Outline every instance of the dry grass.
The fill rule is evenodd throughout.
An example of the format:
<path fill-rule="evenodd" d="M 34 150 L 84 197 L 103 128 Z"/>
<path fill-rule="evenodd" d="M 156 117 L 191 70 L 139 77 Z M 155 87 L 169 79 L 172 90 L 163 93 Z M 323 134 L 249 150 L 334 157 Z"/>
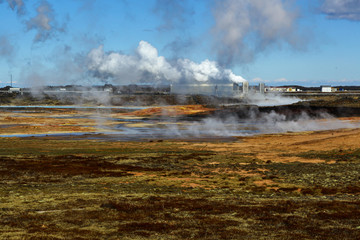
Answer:
<path fill-rule="evenodd" d="M 259 157 L 255 148 L 245 150 L 240 146 L 255 142 L 256 137 L 230 143 L 209 143 L 205 144 L 175 141 L 139 142 L 99 142 L 88 140 L 58 140 L 42 138 L 0 138 L 0 238 L 5 239 L 255 239 L 355 239 L 360 235 L 359 180 L 360 162 L 352 158 L 360 149 L 352 149 L 350 161 L 336 161 L 336 156 L 329 154 L 327 159 L 320 162 L 293 162 L 265 161 Z M 304 140 L 304 135 L 310 141 L 319 139 L 319 134 L 292 135 L 294 141 Z M 290 135 L 276 135 L 277 141 L 287 143 Z M 272 154 L 284 160 L 286 156 L 274 147 Z M 263 144 L 273 141 L 273 136 L 259 137 Z M 332 165 L 325 162 L 329 160 L 334 160 Z M 309 157 L 299 154 L 298 158 Z"/>
<path fill-rule="evenodd" d="M 156 140 L 148 142 L 129 142 L 82 140 L 66 137 L 0 138 L 0 239 L 357 239 L 360 235 L 360 178 L 359 143 L 360 129 L 278 134 L 236 138 L 228 142 L 206 141 Z M 2 132 L 46 132 L 52 130 L 65 130 L 71 132 L 77 124 L 85 128 L 80 131 L 91 129 L 97 123 L 92 119 L 82 117 L 93 113 L 54 109 L 50 111 L 31 113 L 26 117 L 5 111 L 0 118 L 0 124 L 5 125 Z M 199 113 L 210 110 L 197 106 L 164 108 L 170 115 Z M 164 112 L 160 109 L 150 109 L 136 114 L 158 116 Z M 128 114 L 111 112 L 109 116 L 137 118 Z M 120 123 L 106 120 L 105 125 Z M 34 126 L 39 126 L 34 131 L 30 128 Z"/>

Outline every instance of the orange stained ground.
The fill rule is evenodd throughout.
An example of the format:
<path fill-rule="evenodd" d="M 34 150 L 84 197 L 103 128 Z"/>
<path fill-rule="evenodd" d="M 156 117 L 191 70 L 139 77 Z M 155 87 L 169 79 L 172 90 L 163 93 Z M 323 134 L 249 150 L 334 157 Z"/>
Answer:
<path fill-rule="evenodd" d="M 138 116 L 175 116 L 182 115 L 201 114 L 205 114 L 210 112 L 214 110 L 214 109 L 207 108 L 201 105 L 180 105 L 178 106 L 172 106 L 156 107 L 140 110 L 130 113 L 129 114 L 129 115 Z"/>
<path fill-rule="evenodd" d="M 238 137 L 240 141 L 231 143 L 200 143 L 196 144 L 197 147 L 202 148 L 209 149 L 227 154 L 239 153 L 248 156 L 253 156 L 262 161 L 281 162 L 310 162 L 314 163 L 319 162 L 325 162 L 321 159 L 305 159 L 294 155 L 310 151 L 326 151 L 344 149 L 342 150 L 360 148 L 360 128 L 356 129 L 343 129 L 322 131 L 318 131 L 294 133 L 275 134 L 261 135 L 249 137 Z M 194 144 L 188 146 L 194 148 Z M 187 148 L 187 144 L 183 147 Z"/>

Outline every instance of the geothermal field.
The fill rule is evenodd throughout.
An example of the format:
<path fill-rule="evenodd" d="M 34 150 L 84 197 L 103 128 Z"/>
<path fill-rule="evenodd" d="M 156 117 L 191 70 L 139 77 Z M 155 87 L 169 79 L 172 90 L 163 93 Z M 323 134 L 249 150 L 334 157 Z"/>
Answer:
<path fill-rule="evenodd" d="M 10 100 L 0 106 L 0 199 L 0 239 L 360 239 L 360 104 L 358 96 L 334 96 L 304 100 L 285 99 L 282 105 L 267 102 L 263 99 L 256 102 L 210 102 L 200 97 L 187 101 L 169 103 L 164 98 L 161 104 L 148 105 L 143 102 L 125 105 L 79 105 L 59 103 L 49 104 L 43 100 Z"/>

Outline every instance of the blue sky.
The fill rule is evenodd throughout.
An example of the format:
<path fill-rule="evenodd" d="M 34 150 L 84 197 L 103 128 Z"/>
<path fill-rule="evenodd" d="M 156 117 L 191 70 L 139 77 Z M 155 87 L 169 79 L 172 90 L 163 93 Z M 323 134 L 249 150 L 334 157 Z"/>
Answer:
<path fill-rule="evenodd" d="M 291 85 L 318 86 L 323 84 L 340 85 L 360 85 L 360 0 L 191 0 L 66 0 L 62 1 L 48 0 L 0 0 L 0 87 L 8 85 L 12 73 L 14 85 L 22 86 L 77 84 L 101 84 L 106 83 L 123 84 L 151 82 L 207 81 L 222 79 L 241 82 L 243 77 L 253 85 L 263 81 L 268 85 Z"/>

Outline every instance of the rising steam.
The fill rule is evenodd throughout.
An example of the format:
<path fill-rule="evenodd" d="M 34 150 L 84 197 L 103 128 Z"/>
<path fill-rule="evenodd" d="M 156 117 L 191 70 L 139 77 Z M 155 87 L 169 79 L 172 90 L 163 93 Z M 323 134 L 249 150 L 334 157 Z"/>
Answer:
<path fill-rule="evenodd" d="M 14 55 L 14 47 L 12 43 L 10 41 L 6 36 L 0 36 L 0 58 L 4 58 L 5 59 L 9 62 L 11 61 Z"/>
<path fill-rule="evenodd" d="M 47 1 L 43 0 L 36 10 L 38 14 L 26 22 L 28 31 L 29 30 L 36 30 L 37 33 L 34 39 L 34 42 L 41 42 L 53 37 L 56 33 L 60 32 L 64 32 L 64 27 L 59 27 L 56 22 L 54 16 L 54 12 L 52 7 Z"/>
<path fill-rule="evenodd" d="M 256 54 L 265 50 L 271 46 L 285 42 L 293 46 L 297 46 L 295 39 L 300 39 L 296 35 L 296 30 L 295 22 L 297 18 L 297 13 L 286 5 L 280 0 L 218 0 L 213 12 L 214 12 L 215 25 L 212 30 L 219 62 L 224 66 L 230 66 L 234 63 L 238 62 L 243 63 L 247 63 L 253 61 Z"/>
<path fill-rule="evenodd" d="M 198 121 L 186 121 L 178 120 L 172 123 L 168 121 L 169 118 L 153 120 L 144 119 L 138 121 L 146 123 L 135 128 L 126 125 L 121 125 L 117 130 L 117 139 L 141 139 L 182 138 L 186 139 L 207 138 L 205 139 L 255 135 L 261 134 L 308 131 L 327 130 L 331 130 L 343 128 L 359 128 L 359 122 L 348 122 L 337 119 L 325 112 L 318 112 L 316 116 L 310 116 L 305 112 L 290 116 L 278 113 L 274 111 L 268 112 L 259 112 L 254 109 L 250 110 L 246 113 L 246 117 L 240 117 L 233 115 L 229 115 L 217 117 L 208 117 Z M 122 121 L 126 121 L 126 119 L 118 119 Z M 165 120 L 168 123 L 160 122 Z"/>
<path fill-rule="evenodd" d="M 6 0 L 10 8 L 14 11 L 15 11 L 15 8 L 18 15 L 22 15 L 24 12 L 24 4 L 22 0 Z M 4 3 L 4 0 L 0 0 L 0 5 L 3 1 Z"/>
<path fill-rule="evenodd" d="M 183 28 L 186 24 L 186 22 L 193 13 L 192 9 L 188 6 L 191 5 L 188 1 L 182 0 L 175 1 L 169 0 L 156 0 L 154 8 L 154 13 L 160 16 L 163 20 L 163 24 L 161 24 L 158 28 L 159 31 L 167 31 L 175 29 Z"/>
<path fill-rule="evenodd" d="M 36 15 L 30 18 L 23 21 L 25 23 L 27 31 L 35 30 L 36 34 L 33 43 L 39 42 L 43 42 L 52 38 L 58 34 L 65 31 L 65 25 L 60 27 L 55 18 L 55 13 L 53 9 L 51 4 L 46 0 L 42 0 L 38 5 L 36 9 Z M 18 16 L 23 17 L 25 10 L 25 3 L 21 0 L 6 0 L 9 6 L 15 12 L 15 8 Z M 0 0 L 0 4 L 4 2 L 3 0 Z"/>
<path fill-rule="evenodd" d="M 219 81 L 230 81 L 238 83 L 245 81 L 242 77 L 234 74 L 231 70 L 222 68 L 215 61 L 205 60 L 200 63 L 196 63 L 188 59 L 180 59 L 171 62 L 159 55 L 157 49 L 147 42 L 141 41 L 138 47 L 133 55 L 126 55 L 119 52 L 105 53 L 102 45 L 94 49 L 89 52 L 87 61 L 88 70 L 96 77 L 103 79 L 111 79 L 117 83 L 162 82 L 196 82 Z"/>
<path fill-rule="evenodd" d="M 141 41 L 134 54 L 124 54 L 120 52 L 105 52 L 100 40 L 94 49 L 80 49 L 86 44 L 73 44 L 66 41 L 65 45 L 74 45 L 78 54 L 87 59 L 81 62 L 74 62 L 69 57 L 68 62 L 77 65 L 77 69 L 82 69 L 84 77 L 81 84 L 85 84 L 89 75 L 98 80 L 120 84 L 127 84 L 145 82 L 196 82 L 221 81 L 244 82 L 243 78 L 234 74 L 229 68 L 238 63 L 248 63 L 254 60 L 258 54 L 265 51 L 274 46 L 289 46 L 297 48 L 304 46 L 304 39 L 300 36 L 297 22 L 299 15 L 294 0 L 219 0 L 199 1 L 204 15 L 206 21 L 213 25 L 200 25 L 205 28 L 199 32 L 194 32 L 190 25 L 196 25 L 194 16 L 198 16 L 201 12 L 195 12 L 193 1 L 189 0 L 153 0 L 152 14 L 158 15 L 160 21 L 157 26 L 151 26 L 151 31 L 156 30 L 160 34 L 166 34 L 167 41 L 163 47 L 177 54 L 174 58 L 183 58 L 176 60 L 171 60 L 159 55 L 157 49 L 145 41 Z M 46 41 L 54 41 L 59 37 L 66 34 L 65 28 L 67 20 L 63 22 L 59 20 L 50 0 L 40 0 L 35 6 L 35 13 L 25 11 L 31 8 L 30 1 L 18 0 L 0 0 L 0 5 L 6 5 L 16 13 L 25 30 L 35 34 L 33 43 L 42 43 Z M 360 5 L 358 0 L 322 0 L 318 2 L 321 12 L 334 19 L 340 19 L 359 20 Z M 183 57 L 192 47 L 206 48 L 211 42 L 214 47 L 212 51 L 217 58 L 218 62 L 207 60 L 197 63 Z M 8 43 L 9 36 L 2 33 L 0 52 L 1 56 L 7 58 L 13 53 L 12 49 L 20 43 Z M 95 0 L 78 0 L 78 11 L 89 11 L 94 8 Z M 116 2 L 121 2 L 124 9 L 131 11 L 130 2 L 125 0 L 107 3 L 109 7 Z M 57 59 L 50 56 L 40 65 L 57 65 Z M 67 36 L 71 39 L 79 38 L 79 31 L 73 36 Z M 63 78 L 63 83 L 69 83 L 69 78 Z M 45 76 L 49 82 L 57 82 Z M 36 54 L 31 54 L 30 58 L 36 58 Z M 187 33 L 188 26 L 192 34 Z M 40 68 L 38 75 L 43 75 Z M 83 56 L 84 51 L 89 54 Z M 99 13 L 99 18 L 104 15 Z M 91 20 L 95 19 L 91 14 Z M 102 39 L 106 36 L 98 36 Z M 81 34 L 90 35 L 86 32 Z M 22 76 L 24 80 L 29 79 Z M 100 1 L 96 2 L 101 5 Z"/>

